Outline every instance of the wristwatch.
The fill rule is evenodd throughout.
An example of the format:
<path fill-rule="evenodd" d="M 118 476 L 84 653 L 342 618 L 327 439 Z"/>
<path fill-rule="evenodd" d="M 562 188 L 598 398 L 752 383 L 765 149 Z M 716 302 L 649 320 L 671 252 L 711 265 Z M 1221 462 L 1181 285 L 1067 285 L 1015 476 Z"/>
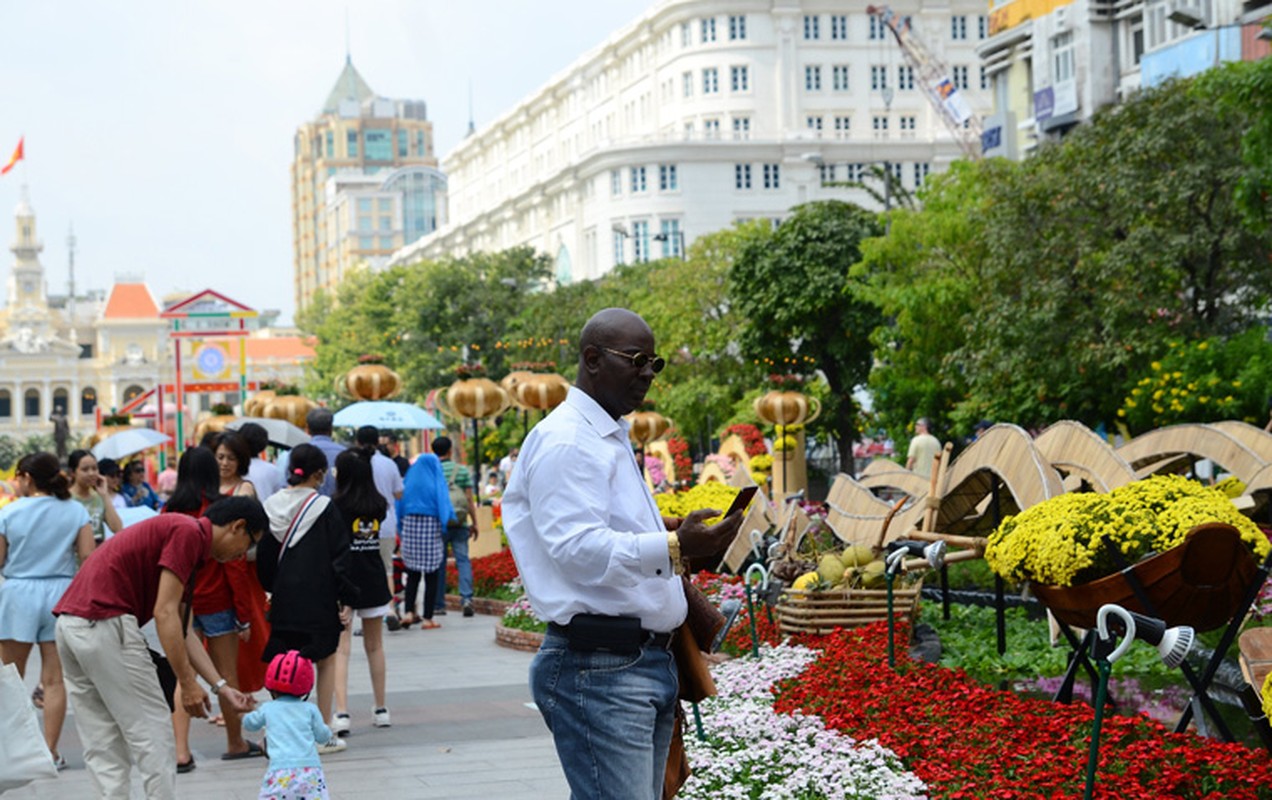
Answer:
<path fill-rule="evenodd" d="M 211 686 L 213 695 L 218 695 L 221 689 L 228 685 L 228 681 L 222 677 L 221 679 Z"/>

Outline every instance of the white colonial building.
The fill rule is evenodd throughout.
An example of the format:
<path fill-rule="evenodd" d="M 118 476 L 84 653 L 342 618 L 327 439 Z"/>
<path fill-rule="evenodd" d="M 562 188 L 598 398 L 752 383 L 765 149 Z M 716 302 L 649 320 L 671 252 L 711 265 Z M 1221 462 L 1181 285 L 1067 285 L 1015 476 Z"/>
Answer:
<path fill-rule="evenodd" d="M 749 218 L 782 219 L 795 204 L 835 198 L 876 205 L 866 190 L 839 185 L 869 177 L 869 164 L 886 165 L 908 190 L 961 155 L 959 145 L 921 89 L 920 79 L 880 17 L 827 0 L 664 0 L 488 126 L 471 135 L 442 161 L 449 180 L 449 220 L 437 231 L 395 253 L 390 264 L 526 245 L 555 257 L 558 282 L 598 277 L 618 264 L 677 255 L 689 240 Z M 892 10 L 912 18 L 913 31 L 951 66 L 951 77 L 978 115 L 990 108 L 975 48 L 989 33 L 984 0 L 903 1 Z"/>

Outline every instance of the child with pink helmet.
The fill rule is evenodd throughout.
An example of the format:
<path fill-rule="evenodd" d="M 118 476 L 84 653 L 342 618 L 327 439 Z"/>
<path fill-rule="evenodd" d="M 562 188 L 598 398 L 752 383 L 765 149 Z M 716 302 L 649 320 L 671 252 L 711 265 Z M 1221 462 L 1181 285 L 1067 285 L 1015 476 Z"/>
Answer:
<path fill-rule="evenodd" d="M 260 706 L 242 719 L 243 729 L 250 731 L 267 730 L 269 767 L 262 781 L 259 799 L 286 800 L 292 798 L 320 798 L 324 800 L 329 797 L 317 747 L 318 743 L 329 741 L 333 736 L 317 707 L 306 700 L 314 685 L 314 666 L 294 649 L 274 656 L 265 675 L 265 685 L 274 699 Z"/>

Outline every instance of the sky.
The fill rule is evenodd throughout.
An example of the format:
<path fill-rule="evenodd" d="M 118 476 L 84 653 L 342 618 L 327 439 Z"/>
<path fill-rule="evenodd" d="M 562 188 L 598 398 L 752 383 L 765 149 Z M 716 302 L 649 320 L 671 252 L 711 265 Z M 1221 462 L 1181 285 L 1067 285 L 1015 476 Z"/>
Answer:
<path fill-rule="evenodd" d="M 156 295 L 211 288 L 256 309 L 279 309 L 287 322 L 294 312 L 289 171 L 293 136 L 299 124 L 315 117 L 343 66 L 347 49 L 364 80 L 382 97 L 426 100 L 440 159 L 450 152 L 467 131 L 471 84 L 473 116 L 479 130 L 644 12 L 656 0 L 344 0 L 123 0 L 107 4 L 95 0 L 0 0 L 0 166 L 24 135 L 26 159 L 0 180 L 0 239 L 7 285 L 14 231 L 11 215 L 25 183 L 45 248 L 41 257 L 51 295 L 67 292 L 68 228 L 74 226 L 76 291 L 108 288 L 117 277 L 144 278 Z"/>

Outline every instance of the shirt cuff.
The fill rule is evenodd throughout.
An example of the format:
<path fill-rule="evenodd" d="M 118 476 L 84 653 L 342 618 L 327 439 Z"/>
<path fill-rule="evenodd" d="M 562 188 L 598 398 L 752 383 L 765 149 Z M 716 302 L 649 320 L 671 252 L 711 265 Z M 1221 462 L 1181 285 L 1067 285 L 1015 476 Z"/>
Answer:
<path fill-rule="evenodd" d="M 648 577 L 672 577 L 676 574 L 670 560 L 667 535 L 666 531 L 637 534 L 637 539 L 640 562 L 640 567 L 642 574 Z"/>

